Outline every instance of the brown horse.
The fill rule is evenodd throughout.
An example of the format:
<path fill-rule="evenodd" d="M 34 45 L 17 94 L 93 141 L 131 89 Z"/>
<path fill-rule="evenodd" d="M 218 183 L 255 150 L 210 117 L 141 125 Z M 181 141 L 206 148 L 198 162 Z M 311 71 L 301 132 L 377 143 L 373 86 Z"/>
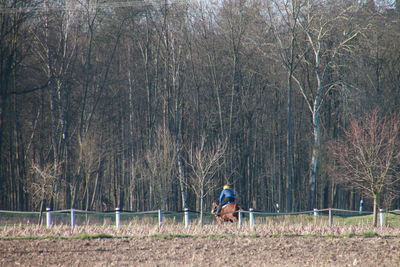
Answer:
<path fill-rule="evenodd" d="M 238 216 L 239 206 L 235 203 L 230 203 L 228 204 L 223 206 L 216 218 L 217 223 L 228 222 L 234 222 L 238 221 Z M 216 211 L 218 206 L 218 202 L 214 201 L 212 205 L 212 209 L 210 213 L 215 214 Z"/>

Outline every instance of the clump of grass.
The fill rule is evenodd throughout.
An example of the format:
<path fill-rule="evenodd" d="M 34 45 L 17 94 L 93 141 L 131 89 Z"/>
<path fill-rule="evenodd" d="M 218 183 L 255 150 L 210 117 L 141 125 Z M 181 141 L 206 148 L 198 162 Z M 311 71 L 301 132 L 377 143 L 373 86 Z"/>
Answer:
<path fill-rule="evenodd" d="M 85 234 L 80 234 L 72 237 L 72 238 L 81 239 L 97 239 L 112 238 L 117 237 L 112 235 L 103 233 L 97 234 L 91 234 L 83 233 Z"/>
<path fill-rule="evenodd" d="M 252 234 L 242 235 L 239 236 L 243 237 L 258 238 L 261 236 L 257 233 L 250 233 Z"/>
<path fill-rule="evenodd" d="M 173 234 L 159 233 L 161 234 L 151 234 L 150 237 L 153 237 L 165 239 L 178 238 L 182 238 L 193 237 L 193 235 L 185 234 L 175 234 L 171 233 Z"/>
<path fill-rule="evenodd" d="M 344 234 L 344 238 L 345 237 L 351 238 L 357 236 L 355 233 L 351 232 L 350 233 Z"/>
<path fill-rule="evenodd" d="M 367 237 L 376 237 L 380 236 L 378 233 L 374 232 L 366 232 L 362 234 L 362 236 Z"/>
<path fill-rule="evenodd" d="M 5 240 L 13 240 L 17 239 L 24 240 L 31 240 L 48 239 L 57 239 L 61 237 L 59 237 L 50 235 L 47 235 L 43 236 L 10 236 L 0 237 L 0 239 Z"/>

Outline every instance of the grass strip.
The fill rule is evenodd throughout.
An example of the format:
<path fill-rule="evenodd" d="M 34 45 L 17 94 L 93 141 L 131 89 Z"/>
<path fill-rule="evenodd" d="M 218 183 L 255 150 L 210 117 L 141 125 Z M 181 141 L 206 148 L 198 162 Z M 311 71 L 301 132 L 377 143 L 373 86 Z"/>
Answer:
<path fill-rule="evenodd" d="M 261 236 L 258 234 L 150 234 L 152 235 L 144 236 L 145 237 L 151 237 L 167 239 L 176 238 L 232 238 L 237 237 L 246 238 L 248 237 L 253 238 L 257 238 Z"/>
<path fill-rule="evenodd" d="M 65 240 L 72 239 L 96 239 L 117 238 L 128 238 L 132 236 L 127 236 L 113 235 L 101 233 L 102 234 L 82 234 L 70 236 L 56 236 L 52 235 L 36 236 L 14 236 L 0 237 L 0 240 L 32 240 L 51 239 L 67 239 Z"/>
<path fill-rule="evenodd" d="M 245 234 L 241 235 L 229 234 L 161 234 L 163 233 L 157 234 L 153 234 L 140 236 L 130 235 L 115 235 L 100 233 L 102 234 L 81 234 L 70 236 L 57 236 L 53 235 L 35 236 L 12 236 L 0 237 L 0 240 L 29 240 L 52 239 L 67 239 L 65 240 L 72 239 L 100 239 L 123 238 L 131 238 L 135 237 L 138 238 L 149 238 L 147 237 L 154 238 L 166 239 L 179 238 L 233 238 L 237 237 L 246 238 L 257 238 L 261 236 L 257 234 L 251 234 L 247 235 Z"/>
<path fill-rule="evenodd" d="M 340 234 L 341 235 L 333 234 L 322 234 L 324 235 L 316 234 L 275 234 L 271 236 L 274 237 L 314 237 L 333 238 L 344 238 L 363 237 L 371 238 L 376 237 L 382 237 L 386 238 L 395 237 L 400 237 L 400 235 L 385 235 L 383 236 L 375 232 L 367 232 L 359 234 L 354 233 L 350 232 L 352 233 Z"/>
<path fill-rule="evenodd" d="M 30 240 L 53 239 L 61 239 L 65 240 L 72 239 L 105 239 L 128 238 L 157 238 L 162 239 L 185 238 L 253 238 L 260 238 L 264 237 L 256 233 L 250 234 L 179 234 L 175 233 L 163 234 L 164 233 L 145 235 L 140 236 L 130 235 L 114 235 L 102 233 L 98 234 L 81 234 L 70 236 L 56 236 L 52 235 L 36 236 L 10 236 L 0 237 L 0 240 Z M 350 238 L 359 237 L 372 238 L 376 237 L 387 238 L 400 238 L 400 234 L 396 235 L 381 235 L 375 232 L 366 232 L 359 234 L 353 233 L 339 234 L 341 235 L 333 234 L 274 234 L 268 237 L 276 238 L 287 237 L 307 237 L 332 238 Z"/>

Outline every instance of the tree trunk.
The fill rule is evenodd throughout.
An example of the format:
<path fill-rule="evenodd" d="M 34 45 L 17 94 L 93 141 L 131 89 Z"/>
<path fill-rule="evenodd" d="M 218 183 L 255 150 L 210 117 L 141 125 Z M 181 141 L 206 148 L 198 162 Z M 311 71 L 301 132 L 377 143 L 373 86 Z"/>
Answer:
<path fill-rule="evenodd" d="M 286 211 L 291 213 L 293 205 L 292 201 L 293 201 L 293 163 L 293 136 L 292 113 L 292 93 L 293 89 L 292 82 L 292 68 L 289 73 L 288 82 L 287 108 L 287 186 L 287 190 Z"/>
<path fill-rule="evenodd" d="M 320 155 L 320 148 L 321 132 L 320 117 L 319 117 L 324 90 L 326 69 L 321 75 L 319 69 L 319 57 L 317 57 L 316 64 L 317 67 L 315 72 L 317 79 L 318 86 L 318 90 L 313 103 L 312 112 L 313 134 L 314 140 L 312 152 L 312 156 L 310 170 L 310 188 L 309 209 L 317 208 L 316 203 L 317 174 Z"/>
<path fill-rule="evenodd" d="M 203 225 L 203 212 L 204 196 L 204 191 L 205 190 L 201 189 L 200 198 L 200 212 L 199 225 Z"/>
<path fill-rule="evenodd" d="M 314 142 L 312 151 L 312 155 L 310 171 L 310 190 L 309 207 L 310 209 L 317 208 L 316 205 L 316 189 L 317 185 L 316 183 L 317 177 L 317 173 L 319 161 L 320 147 L 320 137 L 321 133 L 320 128 L 319 114 L 316 110 L 313 115 L 313 122 Z"/>
<path fill-rule="evenodd" d="M 179 133 L 178 133 L 176 142 L 177 152 L 177 157 L 178 173 L 178 177 L 181 194 L 182 208 L 187 208 L 187 204 L 186 202 L 187 196 L 185 182 L 184 170 L 183 165 L 182 146 L 181 134 Z M 178 130 L 180 132 L 181 125 L 180 127 L 179 125 Z M 181 124 L 180 121 L 179 124 Z"/>
<path fill-rule="evenodd" d="M 380 194 L 381 193 L 377 192 L 373 194 L 373 222 L 372 222 L 374 227 L 378 226 L 377 225 L 377 222 L 378 212 L 380 201 Z"/>

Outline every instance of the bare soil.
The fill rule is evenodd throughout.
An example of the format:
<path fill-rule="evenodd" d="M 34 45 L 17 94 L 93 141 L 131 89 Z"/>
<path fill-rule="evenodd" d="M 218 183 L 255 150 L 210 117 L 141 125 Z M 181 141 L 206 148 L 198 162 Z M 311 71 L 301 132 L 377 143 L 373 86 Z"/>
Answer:
<path fill-rule="evenodd" d="M 298 237 L 176 237 L 170 238 L 152 237 L 85 239 L 57 239 L 23 240 L 19 239 L 7 240 L 0 240 L 0 266 L 174 266 L 178 265 L 185 266 L 400 266 L 400 238 L 396 237 L 345 237 L 337 238 L 296 236 Z"/>

